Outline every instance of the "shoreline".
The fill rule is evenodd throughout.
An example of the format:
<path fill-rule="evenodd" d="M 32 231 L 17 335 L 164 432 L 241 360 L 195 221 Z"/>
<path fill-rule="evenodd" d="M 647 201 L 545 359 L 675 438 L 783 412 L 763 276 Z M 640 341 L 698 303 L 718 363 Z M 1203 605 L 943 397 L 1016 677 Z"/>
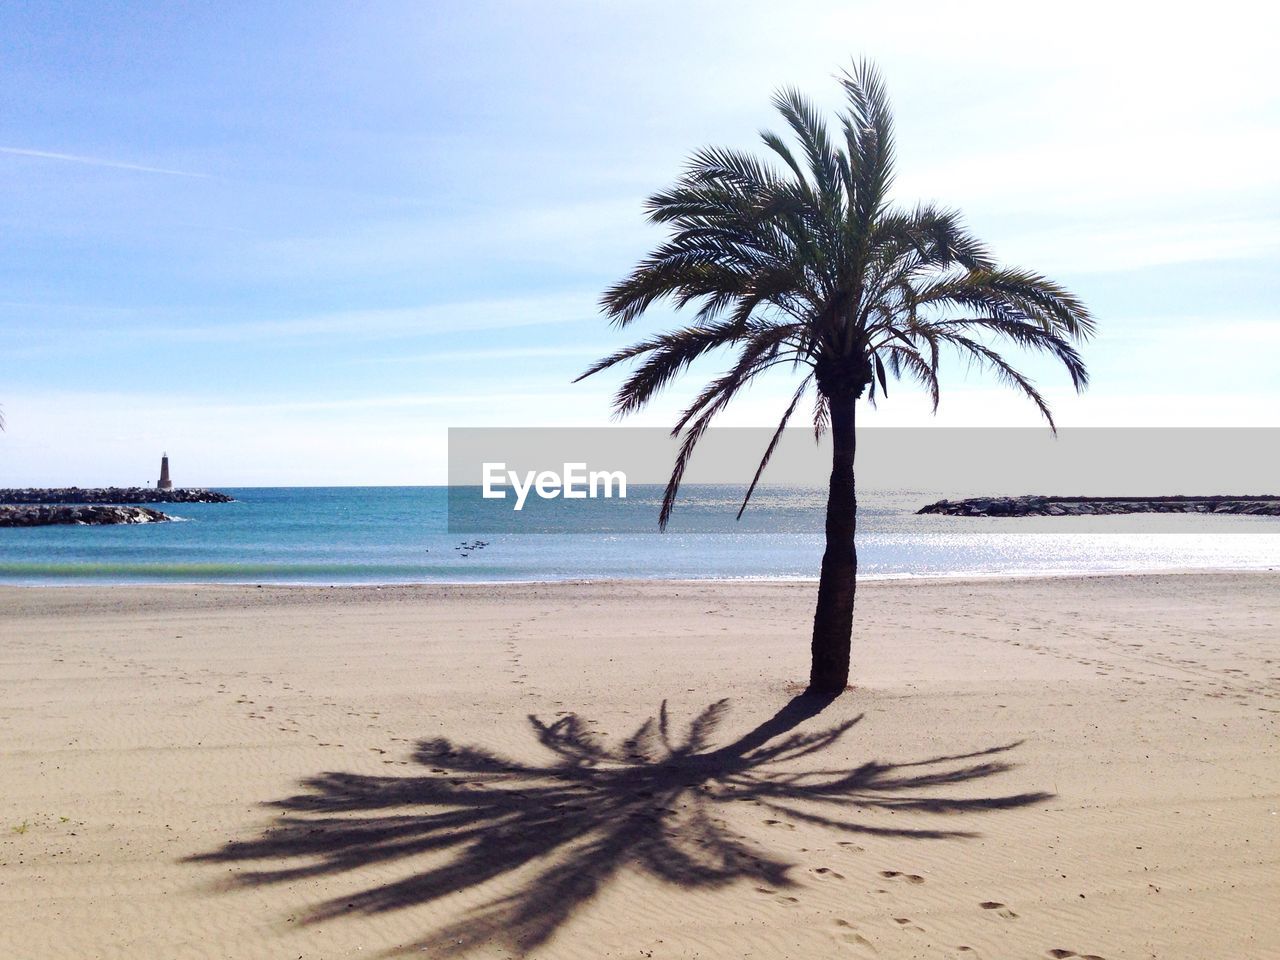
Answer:
<path fill-rule="evenodd" d="M 274 588 L 327 590 L 392 589 L 427 590 L 431 588 L 570 585 L 697 584 L 717 585 L 786 584 L 817 586 L 818 576 L 790 577 L 760 576 L 688 578 L 656 577 L 509 579 L 482 580 L 478 579 L 403 581 L 367 581 L 173 580 L 155 578 L 142 580 L 72 579 L 41 582 L 13 582 L 0 579 L 0 590 L 159 588 Z M 963 572 L 951 573 L 858 575 L 858 584 L 889 583 L 1017 582 L 1023 581 L 1190 575 L 1265 574 L 1280 571 L 1280 565 L 1249 567 L 1180 567 L 1090 571 Z"/>

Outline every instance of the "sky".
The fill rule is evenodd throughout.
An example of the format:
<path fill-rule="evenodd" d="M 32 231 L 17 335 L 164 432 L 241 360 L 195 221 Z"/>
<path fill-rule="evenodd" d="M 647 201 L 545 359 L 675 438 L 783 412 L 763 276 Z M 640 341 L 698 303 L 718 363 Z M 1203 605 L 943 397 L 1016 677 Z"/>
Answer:
<path fill-rule="evenodd" d="M 674 180 L 691 151 L 708 144 L 758 148 L 758 131 L 782 126 L 769 102 L 776 88 L 795 85 L 828 110 L 840 105 L 834 76 L 858 57 L 875 61 L 889 86 L 899 143 L 895 199 L 956 206 L 1002 262 L 1043 271 L 1085 299 L 1100 331 L 1084 350 L 1094 383 L 1078 398 L 1060 371 L 1028 361 L 1063 426 L 1280 426 L 1280 87 L 1273 61 L 1280 14 L 1264 4 L 1223 2 L 1181 10 L 1166 4 L 643 2 L 98 3 L 0 5 L 0 455 L 0 486 L 153 483 L 161 451 L 168 451 L 179 486 L 444 483 L 448 427 L 608 425 L 616 375 L 570 382 L 594 358 L 680 319 L 665 308 L 620 332 L 599 316 L 598 296 L 663 236 L 643 219 L 643 199 Z M 944 375 L 940 413 L 905 383 L 861 421 L 870 426 L 1034 426 L 1032 406 L 954 361 Z M 785 374 L 754 387 L 723 418 L 727 426 L 775 423 L 790 393 Z M 663 426 L 723 361 L 702 364 L 633 424 Z"/>

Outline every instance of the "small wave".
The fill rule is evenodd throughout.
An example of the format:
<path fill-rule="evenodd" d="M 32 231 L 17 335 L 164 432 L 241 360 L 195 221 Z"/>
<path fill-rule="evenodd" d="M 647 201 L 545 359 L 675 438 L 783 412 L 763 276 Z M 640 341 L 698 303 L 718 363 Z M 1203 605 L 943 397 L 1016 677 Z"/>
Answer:
<path fill-rule="evenodd" d="M 320 583 L 368 584 L 429 582 L 452 583 L 488 580 L 524 580 L 527 571 L 514 567 L 488 566 L 467 571 L 454 564 L 426 566 L 402 564 L 192 562 L 184 563 L 72 562 L 0 562 L 0 582 L 22 584 L 93 582 L 112 583 L 142 582 L 315 584 Z"/>

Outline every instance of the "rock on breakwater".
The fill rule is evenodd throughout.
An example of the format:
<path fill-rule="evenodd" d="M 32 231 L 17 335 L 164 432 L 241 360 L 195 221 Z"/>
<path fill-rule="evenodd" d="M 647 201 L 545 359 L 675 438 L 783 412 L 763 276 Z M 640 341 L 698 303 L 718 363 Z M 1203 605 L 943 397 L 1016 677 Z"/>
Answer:
<path fill-rule="evenodd" d="M 68 487 L 64 488 L 40 488 L 0 489 L 0 504 L 128 504 L 151 503 L 221 503 L 234 502 L 232 497 L 219 492 L 200 489 L 163 489 L 140 487 L 123 487 L 89 488 Z"/>
<path fill-rule="evenodd" d="M 1280 517 L 1280 496 L 1241 496 L 1219 495 L 1209 496 L 1115 497 L 1028 496 L 1014 497 L 983 497 L 958 500 L 941 500 L 921 508 L 916 514 L 938 514 L 952 516 L 987 517 L 1078 516 L 1116 515 L 1140 513 L 1175 513 L 1226 514 Z"/>
<path fill-rule="evenodd" d="M 34 505 L 0 505 L 0 527 L 23 527 L 53 525 L 101 525 L 163 522 L 173 519 L 161 512 L 147 507 L 115 505 L 75 505 L 38 504 Z"/>

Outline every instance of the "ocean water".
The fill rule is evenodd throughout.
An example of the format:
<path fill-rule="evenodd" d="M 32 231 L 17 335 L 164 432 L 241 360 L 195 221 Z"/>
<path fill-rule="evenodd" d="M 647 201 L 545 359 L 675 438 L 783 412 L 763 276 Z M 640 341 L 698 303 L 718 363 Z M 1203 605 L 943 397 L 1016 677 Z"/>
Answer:
<path fill-rule="evenodd" d="M 446 487 L 223 488 L 238 500 L 230 504 L 172 504 L 162 508 L 181 522 L 132 526 L 0 528 L 0 582 L 26 584 L 104 582 L 387 583 L 639 578 L 700 579 L 803 579 L 816 577 L 821 556 L 824 490 L 761 488 L 741 522 L 734 520 L 741 488 L 706 486 L 685 489 L 669 533 L 655 529 L 660 488 L 630 489 L 626 508 L 637 522 L 628 532 L 478 533 L 455 512 L 452 533 Z M 1021 575 L 1185 569 L 1280 569 L 1280 518 L 1183 516 L 1159 517 L 985 519 L 914 515 L 916 509 L 943 496 L 937 491 L 861 491 L 858 542 L 861 575 L 870 578 Z M 578 502 L 570 520 L 549 525 L 556 530 L 591 529 L 590 512 L 603 504 Z"/>

